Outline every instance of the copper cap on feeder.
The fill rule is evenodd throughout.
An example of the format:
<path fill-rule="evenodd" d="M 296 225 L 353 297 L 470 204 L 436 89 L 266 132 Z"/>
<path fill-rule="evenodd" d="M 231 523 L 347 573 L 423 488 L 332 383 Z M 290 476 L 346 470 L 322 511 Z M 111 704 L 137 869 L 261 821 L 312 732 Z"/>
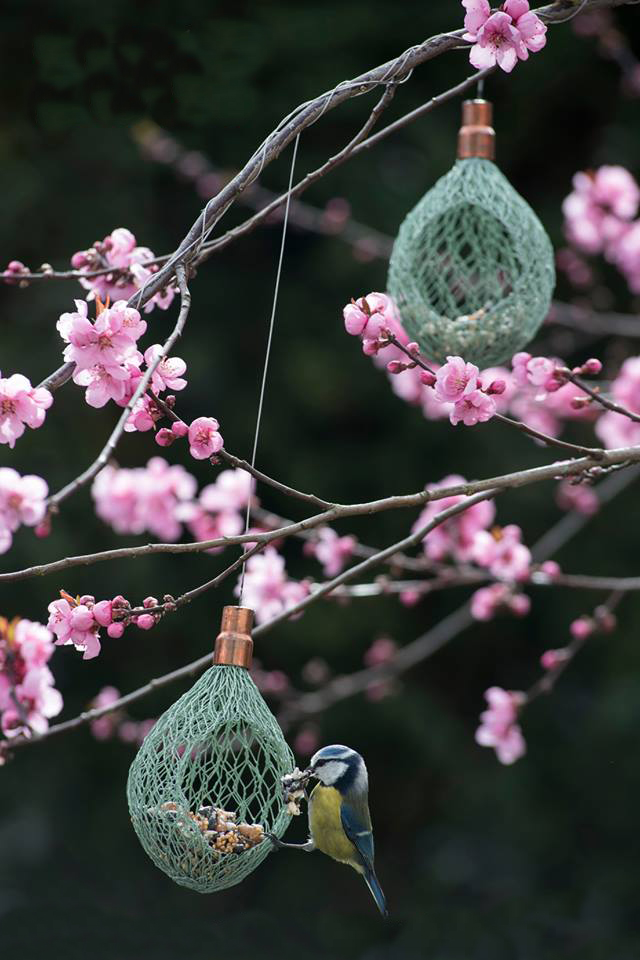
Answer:
<path fill-rule="evenodd" d="M 495 156 L 495 132 L 492 126 L 492 103 L 483 99 L 464 100 L 462 107 L 462 125 L 459 131 L 458 138 L 457 159 L 477 157 L 493 160 Z"/>
<path fill-rule="evenodd" d="M 220 632 L 216 639 L 213 661 L 214 665 L 230 665 L 250 668 L 252 661 L 253 643 L 251 635 L 254 619 L 254 612 L 249 608 L 230 605 L 223 608 Z"/>

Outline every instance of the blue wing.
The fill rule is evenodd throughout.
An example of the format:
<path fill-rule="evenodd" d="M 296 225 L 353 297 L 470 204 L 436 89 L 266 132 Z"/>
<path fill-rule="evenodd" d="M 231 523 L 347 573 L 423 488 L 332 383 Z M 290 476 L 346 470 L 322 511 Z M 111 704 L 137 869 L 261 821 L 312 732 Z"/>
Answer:
<path fill-rule="evenodd" d="M 342 826 L 349 840 L 353 843 L 367 868 L 373 870 L 374 846 L 373 836 L 367 810 L 364 816 L 352 805 L 343 799 L 340 810 Z"/>

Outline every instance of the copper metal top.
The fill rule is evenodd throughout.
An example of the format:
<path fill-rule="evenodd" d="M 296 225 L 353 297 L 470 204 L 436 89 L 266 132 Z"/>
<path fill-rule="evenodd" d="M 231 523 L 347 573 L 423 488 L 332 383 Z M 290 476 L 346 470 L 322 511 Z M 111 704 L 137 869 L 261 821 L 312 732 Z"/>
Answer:
<path fill-rule="evenodd" d="M 479 157 L 493 160 L 495 156 L 495 133 L 492 126 L 492 105 L 489 101 L 481 99 L 463 101 L 462 110 L 462 124 L 458 136 L 457 158 Z"/>
<path fill-rule="evenodd" d="M 217 665 L 231 665 L 249 668 L 252 662 L 253 642 L 251 636 L 251 632 L 254 620 L 254 612 L 249 608 L 229 605 L 223 608 L 220 632 L 216 639 L 213 662 Z"/>

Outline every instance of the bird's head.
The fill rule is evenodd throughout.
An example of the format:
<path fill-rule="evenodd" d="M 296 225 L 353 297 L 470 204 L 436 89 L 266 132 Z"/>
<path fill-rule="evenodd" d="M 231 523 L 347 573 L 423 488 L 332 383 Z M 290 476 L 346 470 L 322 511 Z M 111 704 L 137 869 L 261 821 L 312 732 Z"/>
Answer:
<path fill-rule="evenodd" d="M 368 785 L 367 770 L 362 756 L 352 749 L 343 745 L 331 745 L 322 748 L 313 755 L 307 774 L 316 778 L 325 786 L 332 786 L 342 791 L 353 788 L 367 791 Z"/>

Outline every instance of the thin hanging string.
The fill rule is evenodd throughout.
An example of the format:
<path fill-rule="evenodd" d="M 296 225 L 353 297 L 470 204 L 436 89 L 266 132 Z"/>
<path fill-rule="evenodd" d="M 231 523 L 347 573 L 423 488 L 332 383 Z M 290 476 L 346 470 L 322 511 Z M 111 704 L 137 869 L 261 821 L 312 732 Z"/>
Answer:
<path fill-rule="evenodd" d="M 251 462 L 252 469 L 255 465 L 266 384 L 269 361 L 273 335 L 283 261 L 294 173 L 300 135 L 299 133 L 295 138 L 289 178 L 279 257 L 270 320 L 268 336 L 262 376 Z M 239 596 L 239 604 L 242 606 L 246 565 L 243 563 L 241 576 Z M 249 497 L 246 513 L 244 533 L 248 533 L 250 524 L 251 508 L 251 498 Z"/>
<path fill-rule="evenodd" d="M 481 77 L 477 83 L 477 99 L 483 99 L 484 85 L 485 78 Z"/>

